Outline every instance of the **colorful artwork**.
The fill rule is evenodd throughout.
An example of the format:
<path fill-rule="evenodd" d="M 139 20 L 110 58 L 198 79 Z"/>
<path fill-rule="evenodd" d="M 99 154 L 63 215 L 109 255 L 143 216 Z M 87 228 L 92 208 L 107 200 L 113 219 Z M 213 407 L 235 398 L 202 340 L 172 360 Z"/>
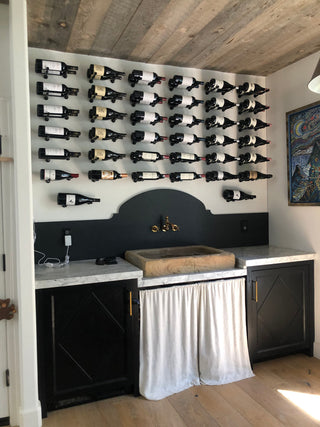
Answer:
<path fill-rule="evenodd" d="M 288 155 L 288 163 L 289 205 L 320 205 L 320 103 L 318 102 L 287 113 L 287 133 Z"/>

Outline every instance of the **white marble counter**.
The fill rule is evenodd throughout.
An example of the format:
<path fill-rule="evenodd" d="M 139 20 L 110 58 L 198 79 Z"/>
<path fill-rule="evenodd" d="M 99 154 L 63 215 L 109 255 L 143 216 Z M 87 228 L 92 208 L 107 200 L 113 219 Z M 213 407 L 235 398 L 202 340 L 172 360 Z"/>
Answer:
<path fill-rule="evenodd" d="M 59 268 L 51 268 L 37 265 L 35 268 L 35 283 L 36 289 L 41 289 L 68 286 L 93 283 L 108 282 L 130 279 L 141 279 L 143 274 L 141 270 L 121 258 L 117 258 L 118 264 L 110 265 L 104 265 L 100 266 L 95 264 L 95 260 L 72 261 L 66 266 Z"/>

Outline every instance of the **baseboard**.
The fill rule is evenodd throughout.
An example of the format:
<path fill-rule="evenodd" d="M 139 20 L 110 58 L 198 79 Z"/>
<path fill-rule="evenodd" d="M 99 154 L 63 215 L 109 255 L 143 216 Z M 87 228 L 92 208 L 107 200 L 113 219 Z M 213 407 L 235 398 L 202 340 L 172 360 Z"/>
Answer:
<path fill-rule="evenodd" d="M 36 407 L 32 409 L 28 410 L 21 410 L 20 408 L 20 420 L 19 427 L 40 427 L 42 426 L 42 422 L 41 409 L 40 401 L 38 401 Z"/>
<path fill-rule="evenodd" d="M 10 418 L 8 417 L 2 417 L 4 418 L 0 418 L 0 426 L 9 426 L 10 422 Z"/>
<path fill-rule="evenodd" d="M 314 342 L 314 357 L 315 357 L 320 359 L 320 343 L 318 342 Z"/>

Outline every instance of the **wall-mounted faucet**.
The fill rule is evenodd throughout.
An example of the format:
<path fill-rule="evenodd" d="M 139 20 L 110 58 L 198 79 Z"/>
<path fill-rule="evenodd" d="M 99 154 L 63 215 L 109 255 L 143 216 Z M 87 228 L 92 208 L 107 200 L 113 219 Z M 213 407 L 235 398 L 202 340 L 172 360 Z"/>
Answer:
<path fill-rule="evenodd" d="M 160 232 L 158 231 L 166 232 L 171 230 L 172 231 L 180 231 L 180 227 L 176 224 L 171 223 L 169 220 L 168 215 L 167 217 L 166 215 L 164 223 L 162 220 L 160 226 L 154 225 L 151 228 L 152 232 Z"/>

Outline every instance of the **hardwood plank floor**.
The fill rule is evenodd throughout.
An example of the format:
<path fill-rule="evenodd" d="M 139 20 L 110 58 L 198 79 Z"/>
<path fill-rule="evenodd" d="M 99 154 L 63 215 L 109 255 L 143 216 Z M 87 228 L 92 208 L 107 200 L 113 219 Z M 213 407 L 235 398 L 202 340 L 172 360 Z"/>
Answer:
<path fill-rule="evenodd" d="M 236 427 L 255 426 L 259 427 L 292 426 L 303 427 L 320 425 L 320 360 L 299 354 L 264 362 L 254 365 L 255 377 L 234 383 L 218 386 L 197 386 L 159 401 L 148 401 L 142 397 L 122 396 L 52 412 L 50 412 L 48 418 L 43 420 L 43 427 L 195 427 L 204 427 L 225 426 Z M 319 400 L 318 406 L 319 410 L 319 419 L 313 418 L 293 404 L 278 391 L 279 389 L 303 393 Z"/>

